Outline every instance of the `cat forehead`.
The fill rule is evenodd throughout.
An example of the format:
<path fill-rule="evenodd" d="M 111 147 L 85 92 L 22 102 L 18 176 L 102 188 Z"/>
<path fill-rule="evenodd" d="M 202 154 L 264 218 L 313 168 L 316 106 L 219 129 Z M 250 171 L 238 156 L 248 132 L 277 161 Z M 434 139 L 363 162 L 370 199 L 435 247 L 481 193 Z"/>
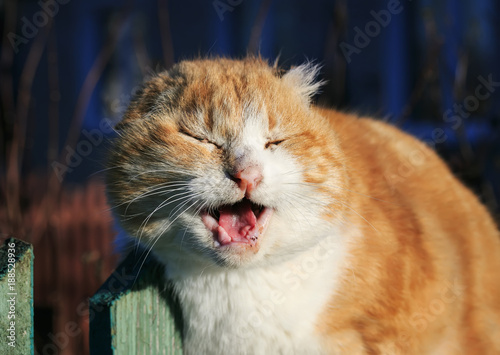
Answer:
<path fill-rule="evenodd" d="M 202 71 L 193 73 L 187 76 L 182 96 L 187 107 L 191 107 L 206 108 L 211 107 L 220 111 L 249 110 L 254 110 L 284 89 L 280 87 L 279 80 L 270 73 L 261 69 L 256 68 L 248 72 L 232 68 L 232 70 L 223 71 L 218 67 L 210 71 L 210 67 Z"/>
<path fill-rule="evenodd" d="M 188 76 L 176 109 L 180 125 L 198 125 L 202 123 L 208 128 L 233 136 L 238 133 L 249 129 L 253 131 L 266 132 L 276 126 L 276 119 L 284 109 L 277 107 L 274 97 L 281 94 L 283 89 L 279 87 L 279 79 L 268 73 L 251 72 L 247 73 L 240 70 L 229 70 L 223 73 L 219 70 L 210 70 L 206 68 Z"/>
<path fill-rule="evenodd" d="M 284 100 L 276 100 L 285 97 L 290 101 L 295 101 L 299 104 L 309 105 L 311 96 L 315 93 L 322 83 L 315 80 L 319 67 L 309 63 L 294 67 L 284 74 L 278 68 L 269 66 L 264 60 L 256 58 L 248 58 L 244 60 L 219 59 L 215 60 L 205 60 L 181 62 L 169 73 L 183 77 L 183 95 L 187 103 L 224 108 L 238 107 L 245 107 L 251 103 L 256 104 L 267 101 L 268 105 L 279 104 Z"/>
<path fill-rule="evenodd" d="M 255 127 L 273 129 L 282 117 L 286 117 L 287 123 L 290 118 L 305 117 L 310 104 L 310 98 L 320 84 L 314 80 L 318 67 L 307 64 L 293 68 L 283 75 L 276 68 L 272 68 L 261 59 L 254 59 L 232 60 L 227 59 L 188 61 L 179 63 L 167 72 L 160 73 L 145 83 L 132 102 L 118 128 L 126 127 L 129 123 L 141 118 L 163 116 L 186 125 L 200 124 L 200 119 L 207 126 L 221 131 L 232 130 L 240 131 L 245 124 Z"/>

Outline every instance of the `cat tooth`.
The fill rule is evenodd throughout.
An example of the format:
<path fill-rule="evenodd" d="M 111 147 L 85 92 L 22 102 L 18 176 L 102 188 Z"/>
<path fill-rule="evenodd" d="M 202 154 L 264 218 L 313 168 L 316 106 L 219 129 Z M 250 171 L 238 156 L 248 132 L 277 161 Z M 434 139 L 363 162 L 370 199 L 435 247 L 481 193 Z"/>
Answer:
<path fill-rule="evenodd" d="M 202 218 L 202 221 L 207 228 L 208 229 L 213 232 L 215 232 L 219 226 L 218 221 L 216 220 L 211 216 L 207 213 L 204 213 L 201 218 Z"/>
<path fill-rule="evenodd" d="M 270 208 L 266 207 L 266 209 L 265 207 L 260 215 L 259 214 L 258 223 L 262 226 L 266 226 L 270 219 L 273 213 L 273 210 Z"/>
<path fill-rule="evenodd" d="M 218 248 L 219 247 L 222 245 L 216 240 L 214 240 L 214 247 Z"/>
<path fill-rule="evenodd" d="M 221 245 L 225 245 L 231 243 L 232 241 L 232 239 L 223 227 L 219 226 L 217 230 L 218 232 L 218 240 Z"/>

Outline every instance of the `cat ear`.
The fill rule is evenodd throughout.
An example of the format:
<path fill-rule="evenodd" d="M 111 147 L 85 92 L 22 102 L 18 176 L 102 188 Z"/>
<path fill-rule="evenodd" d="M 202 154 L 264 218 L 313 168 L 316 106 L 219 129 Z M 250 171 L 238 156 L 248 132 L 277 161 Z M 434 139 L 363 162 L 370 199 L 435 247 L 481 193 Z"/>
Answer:
<path fill-rule="evenodd" d="M 293 67 L 287 72 L 282 76 L 282 80 L 288 85 L 296 89 L 300 95 L 304 98 L 307 103 L 311 103 L 310 102 L 313 96 L 317 93 L 319 89 L 324 83 L 323 81 L 317 81 L 316 79 L 320 69 L 320 66 L 312 63 L 306 63 L 296 67 Z"/>

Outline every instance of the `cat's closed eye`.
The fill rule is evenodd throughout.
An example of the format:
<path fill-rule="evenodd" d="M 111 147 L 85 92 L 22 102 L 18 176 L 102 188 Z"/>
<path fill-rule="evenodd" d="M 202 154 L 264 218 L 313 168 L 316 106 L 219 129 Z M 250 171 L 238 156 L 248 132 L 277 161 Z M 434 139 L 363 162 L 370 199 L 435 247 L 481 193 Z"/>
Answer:
<path fill-rule="evenodd" d="M 196 140 L 202 143 L 209 144 L 211 144 L 215 146 L 220 149 L 222 147 L 216 143 L 211 141 L 207 138 L 205 138 L 189 132 L 186 130 L 182 129 L 178 131 L 184 135 Z"/>
<path fill-rule="evenodd" d="M 268 148 L 277 146 L 286 140 L 284 139 L 280 139 L 276 140 L 269 141 L 265 144 L 265 148 L 268 149 Z"/>

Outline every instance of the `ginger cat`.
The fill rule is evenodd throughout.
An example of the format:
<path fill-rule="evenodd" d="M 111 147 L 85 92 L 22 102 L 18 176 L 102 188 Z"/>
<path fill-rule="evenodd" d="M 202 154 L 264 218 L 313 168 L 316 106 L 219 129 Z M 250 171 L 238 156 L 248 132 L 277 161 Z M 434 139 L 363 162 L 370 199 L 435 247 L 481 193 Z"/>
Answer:
<path fill-rule="evenodd" d="M 185 327 L 183 348 L 186 354 L 500 354 L 500 235 L 492 219 L 474 195 L 459 182 L 440 159 L 422 143 L 395 128 L 375 120 L 315 107 L 309 101 L 320 85 L 315 80 L 317 69 L 310 65 L 298 66 L 284 73 L 259 58 L 184 61 L 146 82 L 131 104 L 117 130 L 120 136 L 115 140 L 109 162 L 108 193 L 118 219 L 127 232 L 166 265 L 166 277 L 173 285 L 182 309 Z"/>

